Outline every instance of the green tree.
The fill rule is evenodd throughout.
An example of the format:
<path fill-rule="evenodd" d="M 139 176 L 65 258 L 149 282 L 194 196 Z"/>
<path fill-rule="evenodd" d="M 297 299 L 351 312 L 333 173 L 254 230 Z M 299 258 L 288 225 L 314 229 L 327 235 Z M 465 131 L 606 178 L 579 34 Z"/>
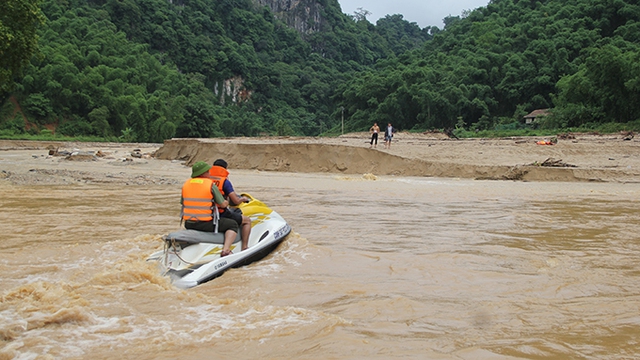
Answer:
<path fill-rule="evenodd" d="M 28 62 L 37 49 L 38 38 L 37 33 L 38 27 L 44 23 L 45 18 L 39 6 L 41 0 L 4 0 L 0 2 L 0 92 L 6 92 L 10 90 L 12 86 L 14 77 L 16 77 L 20 71 Z"/>
<path fill-rule="evenodd" d="M 109 115 L 109 109 L 105 106 L 93 109 L 88 115 L 92 127 L 96 134 L 96 135 L 105 137 L 110 135 L 110 129 L 108 121 Z"/>
<path fill-rule="evenodd" d="M 556 116 L 569 125 L 574 126 L 582 125 L 586 122 L 602 122 L 606 121 L 627 122 L 638 119 L 640 111 L 640 105 L 637 100 L 640 96 L 638 65 L 640 61 L 640 49 L 637 45 L 620 42 L 624 50 L 611 44 L 598 48 L 588 49 L 589 57 L 576 73 L 562 78 L 558 83 L 558 94 L 554 102 L 558 108 Z"/>
<path fill-rule="evenodd" d="M 191 96 L 187 101 L 185 105 L 185 112 L 184 121 L 176 128 L 176 136 L 181 137 L 202 138 L 222 136 L 219 127 L 220 118 L 217 116 L 215 107 L 209 102 L 201 97 L 195 96 Z"/>
<path fill-rule="evenodd" d="M 45 97 L 42 93 L 32 93 L 23 103 L 23 107 L 30 115 L 35 117 L 39 120 L 45 119 L 51 115 L 53 111 L 49 99 Z"/>

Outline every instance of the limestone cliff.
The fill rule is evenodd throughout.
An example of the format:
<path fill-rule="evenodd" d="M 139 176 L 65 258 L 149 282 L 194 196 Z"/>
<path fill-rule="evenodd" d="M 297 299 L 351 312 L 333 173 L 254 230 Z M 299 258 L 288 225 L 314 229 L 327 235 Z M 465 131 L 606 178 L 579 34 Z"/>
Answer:
<path fill-rule="evenodd" d="M 275 15 L 275 16 L 303 35 L 305 35 L 320 31 L 325 22 L 325 20 L 322 15 L 324 8 L 318 0 L 253 0 L 257 6 L 268 6 Z"/>
<path fill-rule="evenodd" d="M 285 23 L 290 27 L 295 29 L 303 36 L 312 34 L 321 31 L 327 22 L 323 16 L 325 8 L 323 4 L 326 4 L 327 0 L 253 0 L 254 3 L 257 8 L 268 7 L 274 15 Z M 214 92 L 219 97 L 222 104 L 229 103 L 237 104 L 248 100 L 252 97 L 252 92 L 244 87 L 244 80 L 240 77 L 235 77 L 224 81 L 215 85 Z M 184 0 L 170 0 L 176 2 Z M 328 0 L 329 1 L 338 1 L 336 0 Z"/>

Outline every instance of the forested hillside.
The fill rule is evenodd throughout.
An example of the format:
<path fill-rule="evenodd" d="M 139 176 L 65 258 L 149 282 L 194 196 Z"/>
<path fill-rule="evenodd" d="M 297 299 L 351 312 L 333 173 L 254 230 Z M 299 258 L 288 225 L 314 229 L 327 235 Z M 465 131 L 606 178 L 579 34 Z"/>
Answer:
<path fill-rule="evenodd" d="M 24 70 L 12 90 L 1 94 L 0 131 L 5 133 L 36 132 L 47 127 L 62 135 L 89 135 L 133 141 L 158 142 L 171 137 L 255 136 L 263 133 L 285 135 L 316 135 L 339 127 L 343 113 L 346 130 L 367 130 L 373 121 L 394 123 L 397 128 L 421 130 L 443 128 L 487 129 L 497 125 L 518 124 L 524 114 L 539 108 L 553 108 L 553 114 L 543 126 L 558 127 L 611 121 L 626 122 L 640 119 L 640 5 L 631 0 L 593 0 L 541 1 L 493 0 L 489 5 L 466 13 L 464 17 L 447 17 L 444 30 L 433 27 L 423 29 L 395 14 L 372 24 L 360 13 L 350 17 L 342 13 L 337 0 L 302 0 L 298 6 L 313 6 L 321 17 L 320 21 L 302 26 L 303 32 L 289 26 L 268 7 L 250 0 L 42 0 L 42 9 L 48 21 L 40 28 L 39 52 Z"/>
<path fill-rule="evenodd" d="M 347 80 L 354 73 L 370 67 L 378 60 L 420 46 L 429 35 L 400 17 L 388 17 L 378 29 L 367 21 L 357 22 L 342 13 L 336 0 L 306 0 L 306 3 L 320 3 L 324 20 L 321 32 L 302 35 L 275 18 L 267 7 L 257 5 L 250 0 L 198 0 L 169 2 L 165 0 L 42 0 L 42 8 L 48 20 L 40 33 L 41 55 L 34 57 L 13 91 L 3 95 L 2 126 L 6 131 L 17 132 L 24 128 L 24 114 L 33 133 L 48 123 L 58 134 L 71 135 L 119 136 L 135 141 L 159 141 L 172 137 L 253 136 L 261 133 L 316 135 L 339 123 L 338 106 L 332 97 L 338 84 Z M 21 108 L 20 114 L 12 104 L 17 101 Z M 14 102 L 7 101 L 13 95 Z"/>
<path fill-rule="evenodd" d="M 487 6 L 472 11 L 463 19 L 448 19 L 446 27 L 422 48 L 378 63 L 375 69 L 362 72 L 338 89 L 336 100 L 346 105 L 353 126 L 363 128 L 372 121 L 383 123 L 389 121 L 401 128 L 425 129 L 462 127 L 484 129 L 500 124 L 514 124 L 530 111 L 540 108 L 553 108 L 554 116 L 548 118 L 545 126 L 554 127 L 578 126 L 590 123 L 635 121 L 640 118 L 640 6 L 636 0 L 584 0 L 538 1 L 494 0 Z"/>

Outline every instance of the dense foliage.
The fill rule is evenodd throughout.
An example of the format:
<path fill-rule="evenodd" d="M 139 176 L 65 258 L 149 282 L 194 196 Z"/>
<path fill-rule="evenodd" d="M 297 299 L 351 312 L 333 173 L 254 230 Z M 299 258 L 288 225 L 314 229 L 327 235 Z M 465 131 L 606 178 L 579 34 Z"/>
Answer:
<path fill-rule="evenodd" d="M 336 0 L 325 1 L 326 31 L 303 39 L 299 33 L 277 20 L 267 8 L 256 7 L 250 0 L 231 0 L 217 1 L 197 0 L 168 2 L 161 0 L 43 0 L 43 8 L 48 20 L 40 38 L 41 56 L 33 58 L 16 90 L 11 94 L 23 108 L 16 116 L 6 104 L 0 114 L 5 120 L 2 127 L 13 131 L 25 125 L 34 131 L 41 125 L 54 123 L 58 134 L 77 136 L 86 135 L 142 141 L 159 141 L 171 137 L 253 136 L 261 133 L 315 135 L 333 127 L 338 121 L 336 104 L 332 98 L 338 83 L 346 80 L 350 74 L 365 68 L 379 59 L 420 45 L 429 35 L 399 17 L 387 19 L 382 35 L 366 19 L 358 22 L 342 14 Z"/>
<path fill-rule="evenodd" d="M 392 122 L 400 128 L 418 129 L 441 128 L 473 128 L 482 130 L 506 123 L 517 124 L 527 112 L 540 108 L 553 108 L 553 114 L 541 125 L 551 127 L 579 126 L 586 123 L 625 122 L 640 119 L 640 73 L 639 69 L 640 7 L 635 0 L 586 0 L 540 1 L 496 0 L 483 7 L 470 12 L 464 19 L 448 18 L 444 30 L 438 33 L 422 49 L 409 51 L 398 57 L 379 62 L 375 69 L 361 72 L 351 81 L 340 87 L 337 99 L 347 107 L 352 126 L 363 128 L 372 121 L 380 123 Z"/>
<path fill-rule="evenodd" d="M 346 131 L 368 129 L 372 122 L 392 122 L 399 129 L 457 128 L 466 130 L 522 127 L 522 116 L 537 108 L 552 108 L 554 113 L 539 126 L 551 128 L 638 120 L 640 111 L 640 5 L 630 0 L 551 0 L 543 1 L 493 0 L 485 7 L 466 12 L 463 17 L 446 17 L 444 29 L 429 27 L 423 29 L 395 14 L 371 23 L 363 15 L 349 16 L 341 13 L 337 0 L 304 0 L 322 5 L 322 29 L 318 32 L 301 34 L 278 20 L 267 7 L 260 7 L 250 0 L 42 0 L 42 9 L 48 20 L 39 33 L 40 54 L 32 58 L 12 92 L 0 91 L 0 132 L 9 133 L 55 127 L 56 134 L 158 142 L 171 137 L 252 136 L 264 133 L 284 135 L 317 135 L 339 127 L 344 113 Z M 17 114 L 13 104 L 22 106 Z"/>
<path fill-rule="evenodd" d="M 13 79 L 20 70 L 29 60 L 34 53 L 37 47 L 37 29 L 44 22 L 44 17 L 39 6 L 39 0 L 3 0 L 0 4 L 0 92 L 5 92 L 10 91 L 13 84 Z"/>

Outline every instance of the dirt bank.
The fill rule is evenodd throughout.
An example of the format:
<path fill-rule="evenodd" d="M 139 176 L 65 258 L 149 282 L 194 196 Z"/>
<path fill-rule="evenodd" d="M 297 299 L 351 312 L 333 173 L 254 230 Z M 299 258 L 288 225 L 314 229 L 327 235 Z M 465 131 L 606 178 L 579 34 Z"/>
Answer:
<path fill-rule="evenodd" d="M 15 183 L 42 183 L 63 184 L 71 182 L 113 182 L 127 184 L 152 183 L 178 183 L 184 179 L 185 167 L 199 160 L 211 162 L 218 158 L 225 158 L 233 169 L 306 173 L 368 174 L 379 175 L 440 177 L 504 180 L 549 181 L 640 182 L 640 142 L 636 139 L 626 140 L 624 135 L 576 135 L 552 145 L 536 145 L 541 138 L 527 137 L 517 138 L 452 140 L 441 134 L 418 134 L 400 133 L 395 136 L 391 148 L 385 148 L 382 143 L 373 149 L 369 143 L 369 135 L 365 133 L 354 133 L 335 138 L 288 137 L 197 139 L 170 139 L 161 144 L 81 143 L 18 141 L 0 140 L 0 178 L 10 179 Z"/>
<path fill-rule="evenodd" d="M 417 134 L 399 133 L 388 150 L 380 143 L 377 148 L 370 148 L 367 134 L 347 134 L 337 138 L 239 138 L 217 139 L 168 139 L 156 153 L 158 159 L 179 159 L 190 165 L 199 160 L 211 162 L 218 158 L 225 158 L 232 168 L 309 173 L 318 172 L 410 176 L 446 177 L 504 180 L 545 181 L 571 181 L 640 182 L 640 143 L 636 140 L 625 141 L 622 136 L 611 135 L 607 136 L 582 135 L 566 140 L 560 140 L 556 145 L 537 145 L 538 138 L 476 139 L 452 140 L 437 134 Z"/>

